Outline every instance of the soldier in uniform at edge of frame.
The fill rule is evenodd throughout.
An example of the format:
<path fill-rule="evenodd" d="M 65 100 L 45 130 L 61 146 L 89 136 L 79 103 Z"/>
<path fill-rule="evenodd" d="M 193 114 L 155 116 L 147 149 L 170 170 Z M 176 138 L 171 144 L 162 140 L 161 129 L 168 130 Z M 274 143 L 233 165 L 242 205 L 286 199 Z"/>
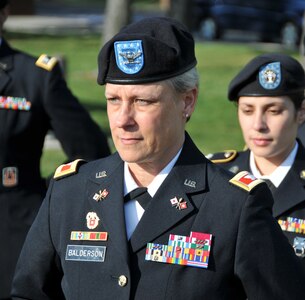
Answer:
<path fill-rule="evenodd" d="M 304 261 L 305 254 L 305 148 L 297 137 L 298 127 L 304 123 L 305 115 L 305 102 L 304 98 L 305 80 L 305 74 L 302 66 L 296 59 L 284 54 L 271 53 L 260 55 L 251 60 L 235 77 L 229 85 L 228 98 L 232 101 L 237 102 L 239 121 L 247 149 L 241 152 L 233 151 L 227 151 L 223 153 L 218 153 L 208 156 L 212 161 L 235 173 L 245 170 L 250 172 L 257 178 L 264 179 L 268 184 L 273 194 L 274 202 L 273 215 L 278 221 L 284 233 L 293 247 L 296 255 Z"/>
<path fill-rule="evenodd" d="M 98 83 L 105 86 L 108 116 L 112 135 L 117 152 L 108 158 L 86 163 L 76 162 L 69 166 L 63 165 L 58 168 L 48 190 L 47 195 L 25 241 L 14 276 L 12 294 L 13 299 L 174 299 L 252 299 L 301 299 L 305 293 L 305 271 L 300 265 L 291 247 L 271 213 L 273 201 L 270 191 L 263 181 L 255 179 L 245 171 L 235 176 L 206 159 L 185 131 L 185 126 L 194 111 L 198 93 L 198 77 L 193 37 L 185 27 L 174 19 L 158 17 L 140 20 L 125 27 L 101 48 L 98 60 L 99 68 Z"/>
<path fill-rule="evenodd" d="M 9 14 L 9 4 L 7 0 L 0 0 L 0 28 L 1 34 L 0 57 L 0 122 L 1 126 L 0 139 L 0 238 L 1 242 L 0 257 L 0 299 L 8 299 L 10 294 L 13 275 L 19 254 L 27 233 L 45 196 L 47 188 L 47 180 L 40 175 L 40 162 L 43 150 L 45 137 L 51 128 L 60 142 L 69 161 L 79 158 L 90 160 L 101 158 L 110 154 L 110 150 L 106 136 L 68 88 L 56 59 L 42 54 L 38 59 L 11 47 L 2 35 L 3 26 Z"/>

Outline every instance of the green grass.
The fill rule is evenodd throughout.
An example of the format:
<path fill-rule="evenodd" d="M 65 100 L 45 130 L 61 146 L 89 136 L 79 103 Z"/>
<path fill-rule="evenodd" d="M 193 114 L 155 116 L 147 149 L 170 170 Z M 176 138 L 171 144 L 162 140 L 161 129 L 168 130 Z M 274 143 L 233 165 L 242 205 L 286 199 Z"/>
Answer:
<path fill-rule="evenodd" d="M 187 126 L 187 129 L 201 150 L 206 154 L 212 152 L 228 149 L 242 149 L 244 144 L 237 120 L 235 105 L 227 100 L 227 88 L 230 81 L 245 64 L 256 55 L 265 52 L 284 52 L 299 58 L 297 51 L 289 51 L 275 46 L 264 47 L 258 44 L 226 43 L 210 43 L 198 41 L 196 45 L 196 54 L 198 62 L 198 68 L 200 75 L 200 92 L 196 110 Z M 44 52 L 50 55 L 64 55 L 67 63 L 67 82 L 73 92 L 90 112 L 92 116 L 110 137 L 106 113 L 104 94 L 104 88 L 96 84 L 97 68 L 97 55 L 102 42 L 99 35 L 83 36 L 57 37 L 22 35 L 8 35 L 7 38 L 13 46 L 37 56 Z M 44 152 L 41 169 L 44 176 L 48 174 L 66 158 L 62 151 L 49 150 Z"/>

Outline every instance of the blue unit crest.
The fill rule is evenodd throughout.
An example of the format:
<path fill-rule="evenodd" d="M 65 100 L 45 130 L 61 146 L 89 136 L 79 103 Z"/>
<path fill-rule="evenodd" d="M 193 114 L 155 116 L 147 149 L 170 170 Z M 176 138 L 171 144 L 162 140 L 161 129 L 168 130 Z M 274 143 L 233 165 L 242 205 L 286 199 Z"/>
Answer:
<path fill-rule="evenodd" d="M 273 62 L 275 63 L 270 63 L 260 68 L 259 75 L 259 81 L 262 87 L 269 90 L 271 89 L 275 89 L 280 85 L 281 79 L 281 69 L 280 62 Z"/>
<path fill-rule="evenodd" d="M 142 41 L 140 40 L 135 40 L 131 41 L 118 41 L 114 43 L 115 56 L 116 58 L 116 63 L 120 70 L 127 74 L 135 74 L 139 72 L 142 68 L 144 64 L 144 56 L 142 46 Z"/>

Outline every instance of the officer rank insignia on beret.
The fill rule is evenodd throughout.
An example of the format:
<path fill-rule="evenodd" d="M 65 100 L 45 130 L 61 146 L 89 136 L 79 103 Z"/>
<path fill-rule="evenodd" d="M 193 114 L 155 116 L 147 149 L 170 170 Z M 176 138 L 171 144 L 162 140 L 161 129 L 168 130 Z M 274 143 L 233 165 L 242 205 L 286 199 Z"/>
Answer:
<path fill-rule="evenodd" d="M 279 85 L 281 81 L 281 75 L 280 62 L 274 62 L 266 65 L 260 68 L 259 75 L 259 81 L 262 87 L 266 89 L 276 89 Z"/>
<path fill-rule="evenodd" d="M 214 163 L 226 163 L 232 161 L 237 155 L 237 151 L 235 150 L 225 150 L 225 152 L 221 152 L 212 154 L 208 154 L 206 157 Z"/>
<path fill-rule="evenodd" d="M 243 172 L 240 172 L 232 178 L 229 182 L 245 190 L 250 191 L 256 186 L 261 183 L 264 182 L 263 180 L 255 178 L 253 175 L 246 171 L 241 171 Z"/>
<path fill-rule="evenodd" d="M 81 164 L 86 162 L 86 161 L 82 159 L 78 159 L 74 161 L 67 164 L 64 164 L 58 167 L 56 170 L 53 178 L 57 180 L 64 177 L 68 176 L 77 172 L 78 168 Z"/>
<path fill-rule="evenodd" d="M 58 61 L 55 57 L 51 57 L 45 54 L 42 54 L 37 60 L 35 64 L 36 64 L 36 66 L 40 67 L 49 71 L 51 71 L 55 65 Z"/>
<path fill-rule="evenodd" d="M 144 64 L 144 57 L 142 47 L 142 41 L 140 40 L 135 40 L 131 41 L 118 41 L 114 43 L 114 47 L 115 53 L 116 63 L 120 70 L 127 74 L 135 74 L 139 72 L 142 68 Z"/>

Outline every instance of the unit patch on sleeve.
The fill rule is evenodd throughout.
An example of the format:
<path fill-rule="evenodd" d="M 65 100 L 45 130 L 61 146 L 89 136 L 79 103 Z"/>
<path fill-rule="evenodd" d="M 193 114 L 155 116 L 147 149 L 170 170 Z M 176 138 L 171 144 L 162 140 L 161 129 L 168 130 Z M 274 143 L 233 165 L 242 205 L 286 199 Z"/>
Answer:
<path fill-rule="evenodd" d="M 232 178 L 229 182 L 240 187 L 240 188 L 250 191 L 256 186 L 261 183 L 264 182 L 263 180 L 255 178 L 253 175 L 246 171 L 241 171 L 243 172 L 240 172 Z"/>
<path fill-rule="evenodd" d="M 48 71 L 51 71 L 55 65 L 58 61 L 55 57 L 51 57 L 45 54 L 42 54 L 37 60 L 35 64 L 36 64 L 36 66 L 40 67 Z"/>
<path fill-rule="evenodd" d="M 81 164 L 86 162 L 86 161 L 82 159 L 78 159 L 74 161 L 67 164 L 64 164 L 58 167 L 56 170 L 53 178 L 57 180 L 64 177 L 68 176 L 72 174 L 77 173 L 78 168 Z"/>

